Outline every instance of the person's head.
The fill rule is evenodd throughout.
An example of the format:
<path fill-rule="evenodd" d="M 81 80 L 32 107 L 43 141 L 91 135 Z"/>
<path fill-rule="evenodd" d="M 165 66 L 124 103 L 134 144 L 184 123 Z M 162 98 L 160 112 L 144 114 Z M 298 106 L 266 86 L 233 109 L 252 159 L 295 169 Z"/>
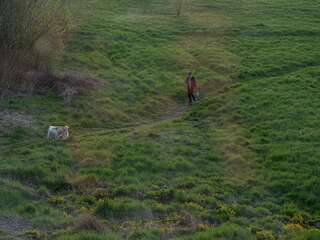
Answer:
<path fill-rule="evenodd" d="M 192 72 L 190 72 L 192 71 L 188 72 L 188 76 L 192 76 Z"/>

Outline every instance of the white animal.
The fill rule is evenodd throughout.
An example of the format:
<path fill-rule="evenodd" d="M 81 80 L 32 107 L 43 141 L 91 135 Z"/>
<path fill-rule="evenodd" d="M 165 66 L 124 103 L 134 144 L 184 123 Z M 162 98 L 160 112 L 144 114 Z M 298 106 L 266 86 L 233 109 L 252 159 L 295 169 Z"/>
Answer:
<path fill-rule="evenodd" d="M 69 127 L 67 126 L 49 126 L 48 130 L 47 139 L 50 140 L 50 139 L 57 140 L 66 140 L 69 136 Z"/>

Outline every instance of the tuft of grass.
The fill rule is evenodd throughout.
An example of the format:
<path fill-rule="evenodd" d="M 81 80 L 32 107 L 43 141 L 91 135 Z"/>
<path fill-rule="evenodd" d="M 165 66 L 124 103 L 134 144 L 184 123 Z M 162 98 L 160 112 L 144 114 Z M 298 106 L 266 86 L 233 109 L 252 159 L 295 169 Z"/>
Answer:
<path fill-rule="evenodd" d="M 88 213 L 86 213 L 81 215 L 80 215 L 74 224 L 74 230 L 77 231 L 89 231 L 102 232 L 104 227 L 100 221 L 94 216 Z"/>
<path fill-rule="evenodd" d="M 120 199 L 116 199 L 118 200 L 106 200 L 98 202 L 97 206 L 95 210 L 95 213 L 102 217 L 113 219 L 131 219 L 133 218 L 137 220 L 147 220 L 152 218 L 152 212 L 143 203 L 136 201 Z"/>

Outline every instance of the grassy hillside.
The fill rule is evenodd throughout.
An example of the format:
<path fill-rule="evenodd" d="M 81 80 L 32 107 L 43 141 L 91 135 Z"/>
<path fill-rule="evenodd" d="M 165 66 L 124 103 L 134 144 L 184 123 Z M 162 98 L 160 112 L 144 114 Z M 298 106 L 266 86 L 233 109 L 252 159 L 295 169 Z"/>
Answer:
<path fill-rule="evenodd" d="M 27 237 L 62 240 L 137 239 L 205 240 L 218 239 L 299 240 L 320 239 L 320 208 L 319 126 L 320 29 L 320 1 L 292 1 L 272 0 L 268 1 L 232 0 L 189 0 L 184 6 L 181 17 L 176 17 L 174 3 L 168 0 L 93 0 L 89 1 L 70 1 L 70 8 L 77 27 L 68 42 L 65 55 L 57 67 L 62 71 L 74 71 L 94 76 L 104 82 L 104 87 L 76 98 L 71 106 L 65 107 L 62 100 L 52 92 L 47 96 L 18 97 L 0 102 L 0 211 L 0 239 L 23 239 Z M 200 84 L 201 101 L 189 108 L 186 104 L 184 77 L 191 68 Z M 45 138 L 46 127 L 51 124 L 67 124 L 71 126 L 71 138 L 65 142 L 48 143 Z M 94 225 L 97 231 L 86 231 L 88 225 Z"/>

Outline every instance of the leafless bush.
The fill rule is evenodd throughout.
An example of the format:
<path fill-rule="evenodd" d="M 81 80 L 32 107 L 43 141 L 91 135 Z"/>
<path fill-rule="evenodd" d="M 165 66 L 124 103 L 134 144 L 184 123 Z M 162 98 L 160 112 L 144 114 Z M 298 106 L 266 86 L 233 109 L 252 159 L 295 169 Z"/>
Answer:
<path fill-rule="evenodd" d="M 65 89 L 60 95 L 62 97 L 64 104 L 65 105 L 67 106 L 71 104 L 72 101 L 74 96 L 77 94 L 77 90 L 73 87 L 67 86 Z"/>
<path fill-rule="evenodd" d="M 85 94 L 91 90 L 95 90 L 100 89 L 103 87 L 103 82 L 100 80 L 90 77 L 79 74 L 74 74 L 66 73 L 68 74 L 64 74 L 57 77 L 56 82 L 55 89 L 59 96 L 63 99 L 64 103 L 66 106 L 70 105 L 76 96 L 84 95 Z"/>
<path fill-rule="evenodd" d="M 1 57 L 0 62 L 0 92 L 10 89 L 29 90 L 33 83 L 30 79 L 25 77 L 26 73 L 30 71 L 39 71 L 44 72 L 49 70 L 52 63 L 55 59 L 63 50 L 65 37 L 69 27 L 69 20 L 66 12 L 65 5 L 63 0 L 0 0 L 0 53 Z"/>
<path fill-rule="evenodd" d="M 86 93 L 91 90 L 95 90 L 100 89 L 104 86 L 104 84 L 103 80 L 95 78 L 78 73 L 65 73 L 63 74 L 57 75 L 58 80 L 57 85 L 57 90 L 59 94 L 63 93 L 64 92 L 66 88 L 72 88 L 74 92 L 74 96 L 77 96 L 82 95 Z"/>
<path fill-rule="evenodd" d="M 46 72 L 34 71 L 30 71 L 25 74 L 24 79 L 26 79 L 26 82 L 32 82 L 32 88 L 30 88 L 34 94 L 45 95 L 50 91 L 54 92 L 63 99 L 65 105 L 70 105 L 75 97 L 79 96 L 84 95 L 92 90 L 97 90 L 103 88 L 105 84 L 103 80 L 94 78 L 89 76 L 78 73 L 62 73 Z"/>
<path fill-rule="evenodd" d="M 186 9 L 188 5 L 188 1 L 186 0 L 174 0 L 174 7 L 176 12 L 176 16 L 178 16 L 178 17 L 182 15 L 183 10 L 185 10 Z"/>
<path fill-rule="evenodd" d="M 103 226 L 101 222 L 94 216 L 88 213 L 86 213 L 79 216 L 76 220 L 74 224 L 74 230 L 79 231 L 83 230 L 90 231 L 102 232 L 103 230 Z"/>
<path fill-rule="evenodd" d="M 66 180 L 73 190 L 79 192 L 84 193 L 92 191 L 92 189 L 95 189 L 101 185 L 98 181 L 94 176 L 82 176 L 76 173 L 70 173 L 65 175 Z"/>

